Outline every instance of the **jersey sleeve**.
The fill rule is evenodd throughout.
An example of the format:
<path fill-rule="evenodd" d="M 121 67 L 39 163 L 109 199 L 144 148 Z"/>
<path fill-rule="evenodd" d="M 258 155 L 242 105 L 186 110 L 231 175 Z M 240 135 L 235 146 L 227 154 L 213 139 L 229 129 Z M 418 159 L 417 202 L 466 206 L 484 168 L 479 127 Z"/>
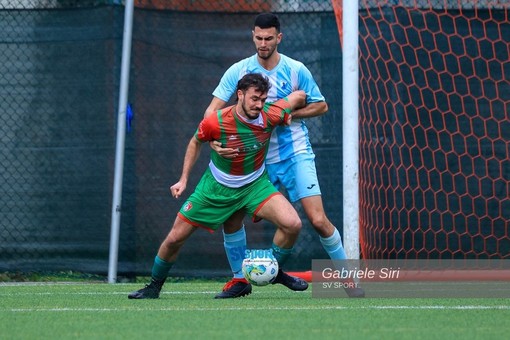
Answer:
<path fill-rule="evenodd" d="M 236 90 L 240 72 L 241 66 L 242 68 L 241 62 L 238 62 L 229 67 L 222 77 L 218 85 L 212 94 L 216 97 L 226 102 L 228 102 Z"/>
<path fill-rule="evenodd" d="M 291 121 L 291 107 L 288 101 L 287 97 L 279 100 L 275 102 L 266 104 L 266 110 L 269 123 L 273 126 L 282 125 L 289 125 Z"/>
<path fill-rule="evenodd" d="M 299 85 L 298 88 L 306 92 L 307 97 L 306 101 L 309 103 L 319 102 L 326 101 L 320 90 L 311 73 L 307 67 L 303 63 L 299 69 L 298 77 L 298 81 Z"/>
<path fill-rule="evenodd" d="M 194 135 L 195 138 L 202 143 L 211 141 L 219 139 L 219 127 L 218 123 L 217 112 L 216 114 L 212 114 L 202 120 L 199 125 Z"/>

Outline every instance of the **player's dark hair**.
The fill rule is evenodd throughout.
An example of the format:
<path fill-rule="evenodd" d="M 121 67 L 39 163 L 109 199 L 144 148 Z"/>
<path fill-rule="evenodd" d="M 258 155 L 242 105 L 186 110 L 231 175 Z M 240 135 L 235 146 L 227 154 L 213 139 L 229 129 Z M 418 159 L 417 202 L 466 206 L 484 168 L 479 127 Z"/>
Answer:
<path fill-rule="evenodd" d="M 241 78 L 238 82 L 236 93 L 238 89 L 245 93 L 249 88 L 253 87 L 256 90 L 263 93 L 267 93 L 270 89 L 271 85 L 267 77 L 259 73 L 248 73 Z"/>
<path fill-rule="evenodd" d="M 254 26 L 254 27 L 258 27 L 262 29 L 272 28 L 272 27 L 276 28 L 277 32 L 280 32 L 280 22 L 278 16 L 272 13 L 268 12 L 259 14 L 255 19 Z"/>

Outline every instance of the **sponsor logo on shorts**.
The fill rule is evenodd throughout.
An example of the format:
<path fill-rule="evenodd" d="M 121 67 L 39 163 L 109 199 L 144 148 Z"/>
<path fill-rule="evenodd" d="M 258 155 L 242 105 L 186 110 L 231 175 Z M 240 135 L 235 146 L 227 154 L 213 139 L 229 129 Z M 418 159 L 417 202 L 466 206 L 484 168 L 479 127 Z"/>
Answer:
<path fill-rule="evenodd" d="M 311 189 L 315 186 L 317 185 L 315 184 L 311 184 L 311 185 L 307 187 L 307 189 Z"/>
<path fill-rule="evenodd" d="M 192 209 L 192 207 L 193 207 L 191 202 L 187 201 L 184 206 L 184 210 L 183 208 L 184 211 L 188 211 Z"/>

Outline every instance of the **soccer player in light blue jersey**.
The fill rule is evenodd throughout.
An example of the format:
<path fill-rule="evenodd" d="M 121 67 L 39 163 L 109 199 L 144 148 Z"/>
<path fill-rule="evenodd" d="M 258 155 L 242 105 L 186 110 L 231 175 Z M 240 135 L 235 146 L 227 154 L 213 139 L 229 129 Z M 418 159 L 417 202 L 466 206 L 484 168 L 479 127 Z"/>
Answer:
<path fill-rule="evenodd" d="M 346 256 L 338 230 L 329 220 L 324 211 L 314 158 L 315 158 L 308 135 L 308 130 L 303 119 L 323 115 L 328 109 L 327 103 L 311 73 L 304 64 L 278 52 L 277 48 L 282 39 L 279 18 L 271 13 L 262 13 L 256 17 L 252 34 L 257 53 L 232 65 L 225 73 L 213 93 L 213 98 L 205 113 L 205 117 L 226 105 L 235 91 L 238 80 L 248 73 L 261 73 L 269 78 L 271 85 L 267 101 L 273 102 L 286 96 L 296 90 L 304 90 L 307 96 L 307 105 L 293 112 L 291 126 L 277 127 L 272 134 L 266 161 L 266 166 L 271 182 L 278 188 L 285 187 L 291 202 L 300 201 L 309 220 L 316 231 L 325 250 L 332 260 L 344 260 Z M 246 234 L 242 220 L 243 214 L 235 215 L 224 224 L 224 246 L 234 277 L 215 298 L 236 298 L 251 292 L 251 285 L 244 279 L 241 269 L 246 243 Z M 231 148 L 223 148 L 220 143 L 214 142 L 210 146 L 224 158 L 233 158 L 238 156 L 238 150 Z M 364 291 L 360 288 L 345 289 L 350 297 L 364 297 Z M 292 289 L 286 282 L 292 282 L 289 278 L 282 280 L 277 279 L 274 283 L 281 283 Z"/>

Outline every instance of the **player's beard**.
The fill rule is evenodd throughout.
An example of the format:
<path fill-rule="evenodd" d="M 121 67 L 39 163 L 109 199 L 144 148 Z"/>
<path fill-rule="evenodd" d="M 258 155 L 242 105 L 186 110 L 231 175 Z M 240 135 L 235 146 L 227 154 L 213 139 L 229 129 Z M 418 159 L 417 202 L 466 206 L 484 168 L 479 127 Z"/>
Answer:
<path fill-rule="evenodd" d="M 260 50 L 260 47 L 257 51 L 257 53 L 258 57 L 265 60 L 270 59 L 276 49 L 276 46 L 272 46 L 264 50 Z"/>
<path fill-rule="evenodd" d="M 252 119 L 250 120 L 256 119 L 258 118 L 260 114 L 261 108 L 252 108 L 251 110 L 245 105 L 245 101 L 244 98 L 241 104 L 243 110 L 248 119 Z"/>

